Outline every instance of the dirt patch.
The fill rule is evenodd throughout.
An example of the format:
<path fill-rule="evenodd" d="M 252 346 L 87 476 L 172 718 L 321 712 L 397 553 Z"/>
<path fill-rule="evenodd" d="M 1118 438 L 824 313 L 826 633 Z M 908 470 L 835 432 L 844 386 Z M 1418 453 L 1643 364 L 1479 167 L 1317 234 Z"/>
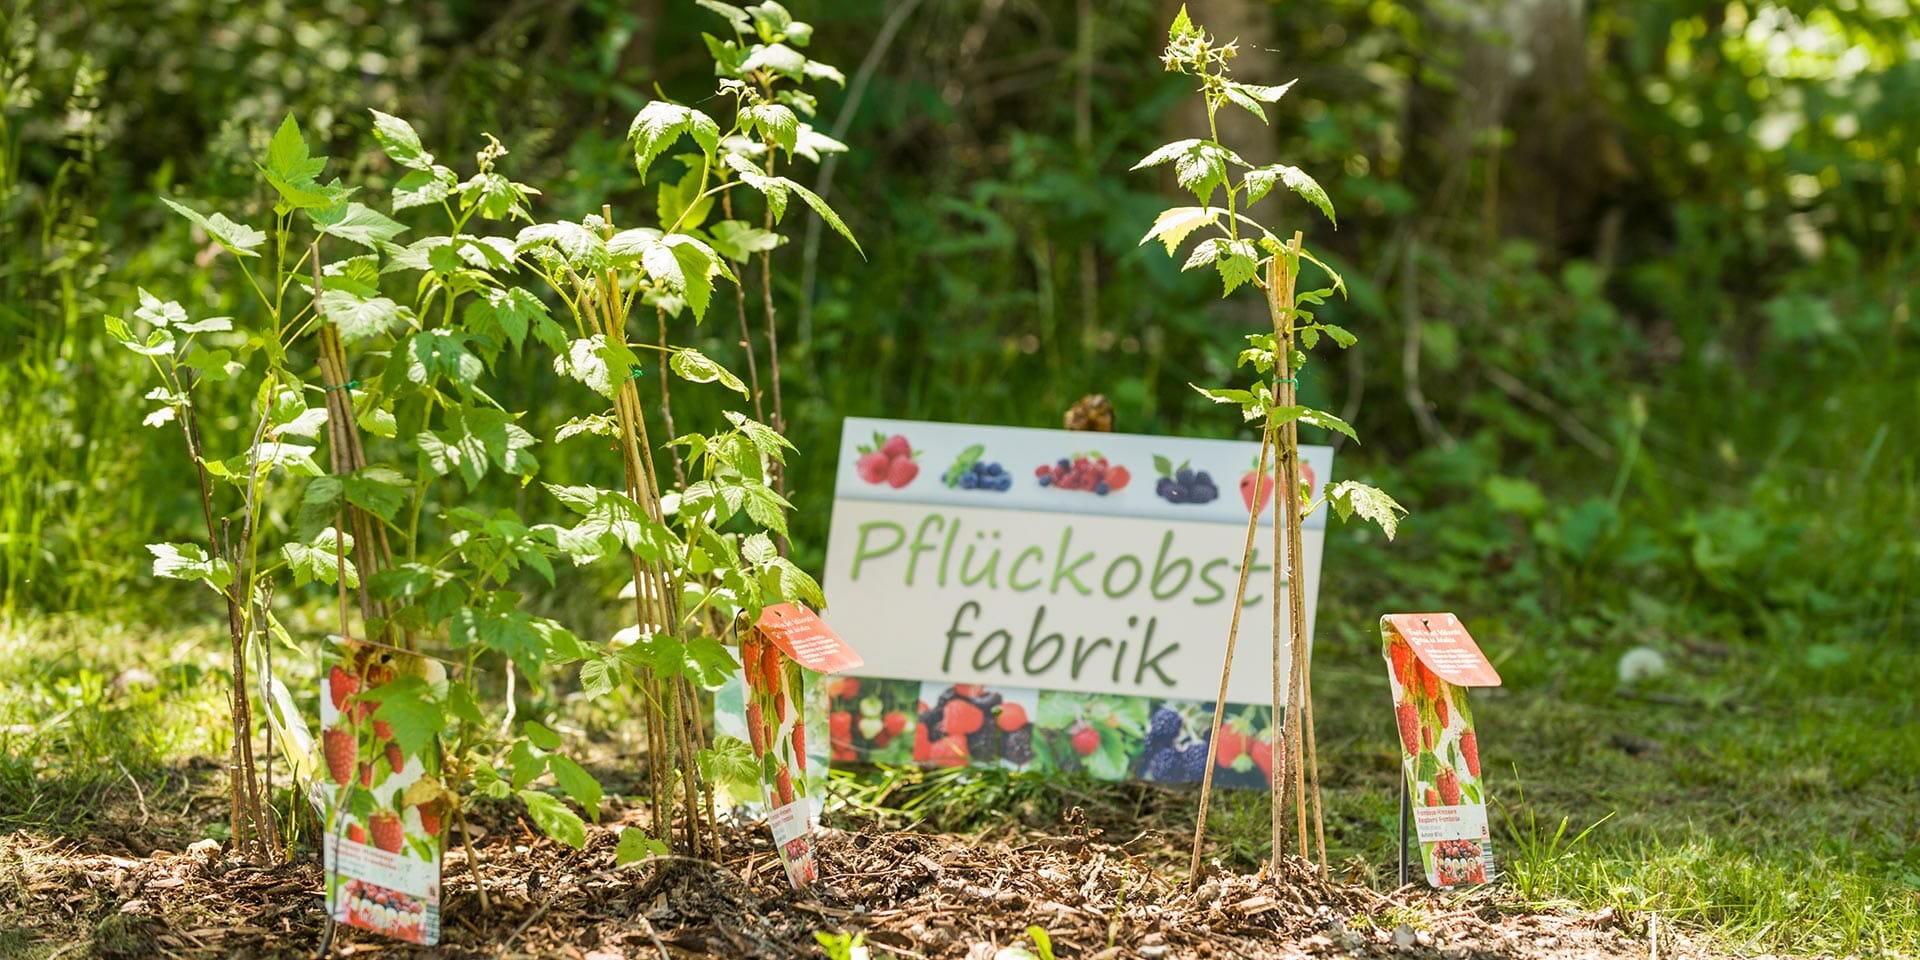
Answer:
<path fill-rule="evenodd" d="M 1029 924 L 1045 928 L 1059 957 L 1225 958 L 1370 957 L 1546 958 L 1647 956 L 1648 944 L 1607 915 L 1527 914 L 1504 909 L 1492 891 L 1449 900 L 1414 891 L 1384 893 L 1324 876 L 1303 862 L 1291 861 L 1278 876 L 1218 873 L 1193 892 L 1130 846 L 1166 846 L 1158 837 L 1115 846 L 1080 826 L 1011 841 L 978 841 L 880 828 L 826 831 L 820 842 L 823 884 L 809 896 L 791 892 L 764 831 L 748 824 L 727 831 L 725 865 L 672 857 L 620 869 L 612 864 L 619 823 L 594 827 L 583 851 L 541 840 L 509 820 L 479 840 L 489 904 L 485 911 L 460 851 L 447 855 L 442 946 L 420 949 L 342 928 L 333 952 L 351 957 L 448 958 L 550 957 L 577 960 L 708 956 L 767 958 L 821 955 L 815 933 L 862 933 L 877 956 L 988 959 L 1003 946 L 1025 942 Z M 225 860 L 208 845 L 135 857 L 91 850 L 81 841 L 46 841 L 20 832 L 0 842 L 0 937 L 18 957 L 311 957 L 324 929 L 320 870 L 312 860 L 265 869 Z M 1662 945 L 1665 956 L 1687 956 L 1678 943 Z"/>

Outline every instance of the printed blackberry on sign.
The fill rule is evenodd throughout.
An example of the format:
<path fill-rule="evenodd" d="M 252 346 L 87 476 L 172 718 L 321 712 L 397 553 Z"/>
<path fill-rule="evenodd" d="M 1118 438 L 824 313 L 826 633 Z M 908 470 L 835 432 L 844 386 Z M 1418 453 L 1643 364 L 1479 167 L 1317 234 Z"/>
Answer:
<path fill-rule="evenodd" d="M 995 492 L 1004 492 L 1010 489 L 1013 477 L 997 462 L 991 462 L 983 460 L 984 446 L 976 444 L 963 451 L 942 477 L 943 484 L 949 488 Z"/>
<path fill-rule="evenodd" d="M 930 706 L 922 700 L 914 748 L 914 760 L 944 767 L 1001 761 L 1018 766 L 1025 766 L 1034 760 L 1032 725 L 1024 705 L 1008 700 L 1003 692 L 987 690 L 982 684 L 957 684 L 944 688 Z"/>
<path fill-rule="evenodd" d="M 1159 477 L 1155 487 L 1156 495 L 1170 503 L 1204 505 L 1218 498 L 1218 489 L 1209 473 L 1205 470 L 1194 471 L 1188 462 L 1183 462 L 1176 468 L 1170 459 L 1156 454 L 1153 459 Z"/>

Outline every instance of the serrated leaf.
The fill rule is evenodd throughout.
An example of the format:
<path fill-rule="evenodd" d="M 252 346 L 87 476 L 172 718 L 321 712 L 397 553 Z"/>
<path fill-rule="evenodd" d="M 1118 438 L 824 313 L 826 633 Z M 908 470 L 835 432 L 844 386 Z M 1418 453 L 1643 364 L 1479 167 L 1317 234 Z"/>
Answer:
<path fill-rule="evenodd" d="M 385 297 L 364 298 L 348 291 L 339 289 L 323 289 L 320 302 L 322 320 L 338 328 L 343 343 L 351 345 L 377 338 L 413 321 L 412 311 Z"/>
<path fill-rule="evenodd" d="M 577 849 L 584 847 L 586 839 L 585 826 L 581 818 L 558 799 L 538 790 L 522 789 L 517 794 L 526 806 L 530 817 L 540 829 L 552 839 Z"/>
<path fill-rule="evenodd" d="M 534 746 L 543 751 L 555 751 L 561 746 L 562 740 L 559 734 L 544 724 L 534 721 L 529 721 L 523 724 L 523 732 L 529 742 Z"/>
<path fill-rule="evenodd" d="M 636 827 L 623 827 L 615 851 L 615 866 L 622 866 L 640 862 L 654 857 L 667 855 L 671 850 L 665 841 L 649 837 L 644 830 Z M 700 0 L 703 6 L 711 4 L 711 0 Z"/>
<path fill-rule="evenodd" d="M 598 823 L 600 802 L 603 796 L 602 788 L 595 778 L 577 763 L 566 756 L 557 754 L 549 758 L 550 769 L 561 788 L 586 811 L 594 822 Z"/>
<path fill-rule="evenodd" d="M 398 211 L 442 202 L 452 196 L 457 188 L 457 175 L 450 168 L 436 164 L 427 170 L 412 170 L 394 184 L 391 204 L 394 211 Z"/>
<path fill-rule="evenodd" d="M 628 137 L 633 144 L 637 171 L 643 180 L 652 162 L 683 134 L 691 136 L 707 156 L 712 157 L 717 147 L 720 133 L 717 123 L 703 112 L 682 105 L 661 101 L 654 101 L 645 105 L 636 115 L 629 128 Z"/>
<path fill-rule="evenodd" d="M 534 224 L 522 229 L 515 239 L 515 252 L 519 253 L 535 248 L 547 247 L 556 251 L 571 266 L 580 271 L 597 270 L 607 262 L 610 255 L 606 240 L 598 233 L 578 223 L 559 221 L 554 223 Z"/>
<path fill-rule="evenodd" d="M 774 43 L 754 46 L 738 68 L 743 71 L 766 69 L 792 79 L 798 79 L 805 75 L 805 69 L 808 62 L 805 56 L 783 43 Z"/>
<path fill-rule="evenodd" d="M 405 754 L 414 755 L 425 752 L 445 727 L 445 714 L 431 686 L 419 676 L 403 675 L 392 681 L 368 691 L 367 697 L 380 703 L 372 715 L 376 719 L 386 721 L 391 728 L 393 740 Z"/>
<path fill-rule="evenodd" d="M 322 234 L 337 237 L 377 250 L 381 244 L 391 240 L 407 229 L 403 225 L 363 204 L 356 202 L 347 202 L 310 212 L 311 219 Z"/>
<path fill-rule="evenodd" d="M 1357 514 L 1363 519 L 1377 524 L 1391 541 L 1395 535 L 1400 517 L 1407 514 L 1407 510 L 1378 488 L 1352 481 L 1341 481 L 1328 488 L 1326 494 L 1327 500 L 1344 521 Z"/>
<path fill-rule="evenodd" d="M 202 229 L 212 239 L 229 252 L 237 256 L 258 257 L 259 253 L 254 249 L 266 241 L 267 236 L 264 232 L 247 225 L 236 222 L 217 212 L 207 216 L 163 196 L 161 202 Z"/>
<path fill-rule="evenodd" d="M 864 252 L 850 230 L 837 213 L 827 204 L 825 200 L 809 189 L 788 179 L 787 184 L 794 192 L 799 194 L 804 202 L 832 228 L 851 244 L 864 259 Z"/>
<path fill-rule="evenodd" d="M 699 351 L 692 348 L 683 348 L 672 353 L 669 363 L 674 373 L 684 379 L 694 383 L 709 383 L 717 381 L 745 397 L 748 393 L 746 386 L 738 377 Z"/>
<path fill-rule="evenodd" d="M 1340 418 L 1328 412 L 1303 407 L 1299 420 L 1310 425 L 1339 433 L 1358 443 L 1358 438 L 1353 428 Z"/>
<path fill-rule="evenodd" d="M 412 126 L 405 120 L 375 109 L 370 111 L 374 120 L 373 130 L 376 140 L 387 155 L 397 163 L 412 170 L 424 173 L 432 172 L 435 165 L 433 156 L 424 150 L 419 136 Z"/>
<path fill-rule="evenodd" d="M 1217 223 L 1219 215 L 1223 212 L 1217 208 L 1188 206 L 1171 208 L 1162 211 L 1151 228 L 1141 240 L 1140 245 L 1156 238 L 1162 242 L 1168 255 L 1172 256 L 1189 235 L 1200 228 Z"/>
<path fill-rule="evenodd" d="M 697 5 L 719 14 L 727 19 L 736 32 L 745 32 L 752 29 L 752 21 L 744 10 L 737 6 L 715 0 L 695 0 Z"/>
<path fill-rule="evenodd" d="M 326 527 L 309 543 L 288 543 L 282 546 L 282 554 L 294 576 L 296 585 L 303 585 L 316 580 L 329 585 L 335 585 L 343 567 L 347 589 L 358 589 L 359 578 L 356 566 L 350 556 L 353 550 L 353 539 L 350 534 L 341 539 L 334 527 Z"/>
<path fill-rule="evenodd" d="M 1337 222 L 1331 200 L 1323 188 L 1309 175 L 1297 167 L 1286 165 L 1279 165 L 1278 172 L 1281 181 L 1292 191 L 1315 206 L 1337 227 Z"/>
<path fill-rule="evenodd" d="M 744 262 L 754 253 L 771 251 L 785 242 L 785 238 L 775 233 L 758 228 L 740 220 L 724 220 L 712 225 L 707 231 L 713 240 L 713 247 L 723 256 L 736 262 Z"/>
<path fill-rule="evenodd" d="M 194 544 L 155 543 L 146 545 L 153 557 L 152 572 L 155 576 L 169 579 L 202 581 L 217 591 L 223 591 L 231 584 L 233 576 L 231 565 L 222 559 L 210 558 L 204 549 Z"/>

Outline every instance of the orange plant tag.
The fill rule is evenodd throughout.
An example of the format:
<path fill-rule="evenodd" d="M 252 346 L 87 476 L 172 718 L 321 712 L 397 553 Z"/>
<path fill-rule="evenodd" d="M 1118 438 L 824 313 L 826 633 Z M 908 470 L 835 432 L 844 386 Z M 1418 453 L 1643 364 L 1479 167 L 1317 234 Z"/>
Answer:
<path fill-rule="evenodd" d="M 1501 679 L 1461 622 L 1451 613 L 1388 614 L 1384 619 L 1403 637 L 1419 659 L 1436 675 L 1454 685 L 1470 687 L 1501 685 Z"/>
<path fill-rule="evenodd" d="M 856 652 L 816 614 L 802 605 L 789 603 L 764 607 L 755 628 L 791 659 L 817 673 L 828 674 L 861 667 L 864 659 Z"/>

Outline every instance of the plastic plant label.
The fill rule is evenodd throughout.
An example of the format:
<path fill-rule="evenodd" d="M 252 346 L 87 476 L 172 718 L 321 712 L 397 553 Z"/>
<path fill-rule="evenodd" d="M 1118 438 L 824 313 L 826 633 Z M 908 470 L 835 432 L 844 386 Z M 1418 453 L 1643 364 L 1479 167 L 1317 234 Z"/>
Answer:
<path fill-rule="evenodd" d="M 1388 666 L 1393 703 L 1418 843 L 1428 882 L 1436 888 L 1490 882 L 1495 875 L 1477 738 L 1465 684 L 1450 682 L 1427 656 L 1435 651 L 1452 676 L 1496 684 L 1500 681 L 1458 621 L 1450 614 L 1406 614 L 1382 616 L 1380 623 L 1384 657 Z M 1401 623 L 1409 623 L 1415 633 L 1402 633 Z"/>
<path fill-rule="evenodd" d="M 438 779 L 438 747 L 430 733 L 417 740 L 404 721 L 389 721 L 380 710 L 385 701 L 409 699 L 416 703 L 446 680 L 434 662 L 344 640 L 329 648 L 336 655 L 322 678 L 320 703 L 324 770 L 311 795 L 325 827 L 323 842 L 324 878 L 327 909 L 337 922 L 429 946 L 439 941 L 443 817 L 448 809 L 446 793 Z"/>
<path fill-rule="evenodd" d="M 770 810 L 769 823 L 791 884 L 799 890 L 814 878 L 808 835 L 812 826 L 815 806 L 810 799 L 804 720 L 805 674 L 799 663 L 791 659 L 760 630 L 749 631 L 741 650 L 745 700 L 744 713 L 751 747 L 765 805 Z M 807 855 L 790 860 L 788 848 L 801 841 L 795 849 Z"/>
<path fill-rule="evenodd" d="M 1470 687 L 1499 686 L 1502 680 L 1474 641 L 1463 623 L 1451 613 L 1412 613 L 1408 614 L 1389 614 L 1385 618 L 1433 673 L 1451 684 Z"/>
<path fill-rule="evenodd" d="M 825 674 L 835 673 L 863 666 L 863 658 L 856 652 L 816 614 L 802 605 L 789 603 L 764 607 L 755 627 L 788 657 L 810 670 Z"/>
<path fill-rule="evenodd" d="M 803 889 L 817 878 L 811 839 L 812 815 L 812 804 L 803 799 L 774 809 L 767 815 L 773 842 L 793 889 Z"/>

